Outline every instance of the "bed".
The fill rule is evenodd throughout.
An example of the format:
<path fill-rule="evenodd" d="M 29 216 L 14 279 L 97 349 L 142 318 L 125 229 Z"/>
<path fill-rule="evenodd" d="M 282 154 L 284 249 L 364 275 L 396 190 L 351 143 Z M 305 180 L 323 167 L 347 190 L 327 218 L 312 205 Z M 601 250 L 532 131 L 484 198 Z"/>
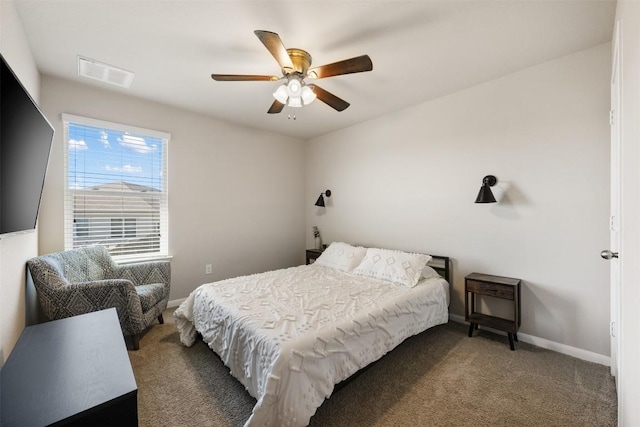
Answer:
<path fill-rule="evenodd" d="M 363 248 L 339 242 L 332 243 L 313 264 L 224 280 L 199 286 L 176 310 L 174 315 L 182 344 L 192 346 L 199 337 L 216 353 L 257 402 L 245 426 L 305 426 L 324 400 L 331 395 L 336 385 L 343 382 L 394 348 L 407 338 L 439 324 L 447 323 L 449 299 L 449 258 L 373 248 Z M 435 263 L 440 265 L 436 269 L 429 267 Z"/>

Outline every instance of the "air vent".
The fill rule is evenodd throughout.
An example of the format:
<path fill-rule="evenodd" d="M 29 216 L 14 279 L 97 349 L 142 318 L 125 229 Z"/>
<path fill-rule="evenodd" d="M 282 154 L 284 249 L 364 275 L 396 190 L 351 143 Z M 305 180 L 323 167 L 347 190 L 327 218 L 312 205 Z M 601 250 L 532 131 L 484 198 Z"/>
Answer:
<path fill-rule="evenodd" d="M 78 56 L 78 75 L 125 88 L 129 88 L 135 75 L 135 73 L 103 63 L 91 59 Z"/>

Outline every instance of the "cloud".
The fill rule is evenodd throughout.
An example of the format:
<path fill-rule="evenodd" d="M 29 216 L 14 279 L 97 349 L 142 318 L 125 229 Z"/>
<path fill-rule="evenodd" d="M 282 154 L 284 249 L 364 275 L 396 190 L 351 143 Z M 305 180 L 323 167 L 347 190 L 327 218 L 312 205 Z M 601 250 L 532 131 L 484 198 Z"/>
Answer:
<path fill-rule="evenodd" d="M 110 148 L 110 144 L 108 138 L 108 133 L 105 131 L 101 131 L 101 135 L 100 139 L 103 144 L 105 148 Z"/>
<path fill-rule="evenodd" d="M 84 140 L 77 140 L 71 139 L 70 138 L 68 148 L 69 146 L 69 150 L 86 150 L 89 148 Z"/>
<path fill-rule="evenodd" d="M 108 165 L 105 166 L 105 169 L 110 172 L 122 172 L 130 174 L 139 174 L 143 172 L 142 167 L 129 165 L 130 164 L 126 164 L 121 167 L 112 167 Z"/>
<path fill-rule="evenodd" d="M 147 144 L 145 139 L 141 137 L 134 136 L 129 134 L 124 134 L 123 137 L 119 141 L 122 146 L 129 148 L 139 153 L 144 154 L 154 151 L 157 147 L 155 145 L 151 146 Z"/>

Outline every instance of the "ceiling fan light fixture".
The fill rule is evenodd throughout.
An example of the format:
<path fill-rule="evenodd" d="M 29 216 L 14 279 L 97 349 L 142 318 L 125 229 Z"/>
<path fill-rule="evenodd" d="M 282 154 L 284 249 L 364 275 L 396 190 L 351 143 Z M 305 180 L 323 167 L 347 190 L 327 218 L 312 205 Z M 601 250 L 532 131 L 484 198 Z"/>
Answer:
<path fill-rule="evenodd" d="M 302 107 L 302 101 L 301 97 L 297 96 L 297 97 L 290 96 L 287 105 L 290 107 Z"/>
<path fill-rule="evenodd" d="M 274 98 L 278 101 L 283 104 L 286 104 L 289 96 L 288 94 L 287 87 L 284 85 L 280 85 L 277 89 L 273 94 Z"/>
<path fill-rule="evenodd" d="M 316 99 L 316 95 L 312 89 L 311 89 L 306 85 L 302 87 L 301 93 L 301 97 L 304 104 L 304 105 L 308 105 Z"/>
<path fill-rule="evenodd" d="M 291 78 L 287 86 L 288 91 L 290 97 L 299 97 L 301 93 L 302 85 L 298 78 Z"/>
<path fill-rule="evenodd" d="M 288 83 L 280 85 L 273 94 L 274 98 L 279 102 L 288 106 L 298 108 L 311 103 L 316 97 L 316 95 L 312 89 L 306 86 L 303 80 L 296 76 L 289 78 Z"/>

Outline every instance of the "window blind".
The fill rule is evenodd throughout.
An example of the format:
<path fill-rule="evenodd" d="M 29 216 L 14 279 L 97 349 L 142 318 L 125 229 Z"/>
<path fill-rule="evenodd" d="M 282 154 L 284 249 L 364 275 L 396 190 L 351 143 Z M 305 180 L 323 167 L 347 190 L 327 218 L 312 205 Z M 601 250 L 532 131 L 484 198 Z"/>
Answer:
<path fill-rule="evenodd" d="M 166 133 L 103 121 L 64 114 L 65 192 L 64 199 L 65 213 L 64 218 L 65 248 L 69 249 L 98 244 L 105 246 L 117 261 L 137 258 L 168 257 L 168 219 L 167 146 L 171 136 Z"/>

